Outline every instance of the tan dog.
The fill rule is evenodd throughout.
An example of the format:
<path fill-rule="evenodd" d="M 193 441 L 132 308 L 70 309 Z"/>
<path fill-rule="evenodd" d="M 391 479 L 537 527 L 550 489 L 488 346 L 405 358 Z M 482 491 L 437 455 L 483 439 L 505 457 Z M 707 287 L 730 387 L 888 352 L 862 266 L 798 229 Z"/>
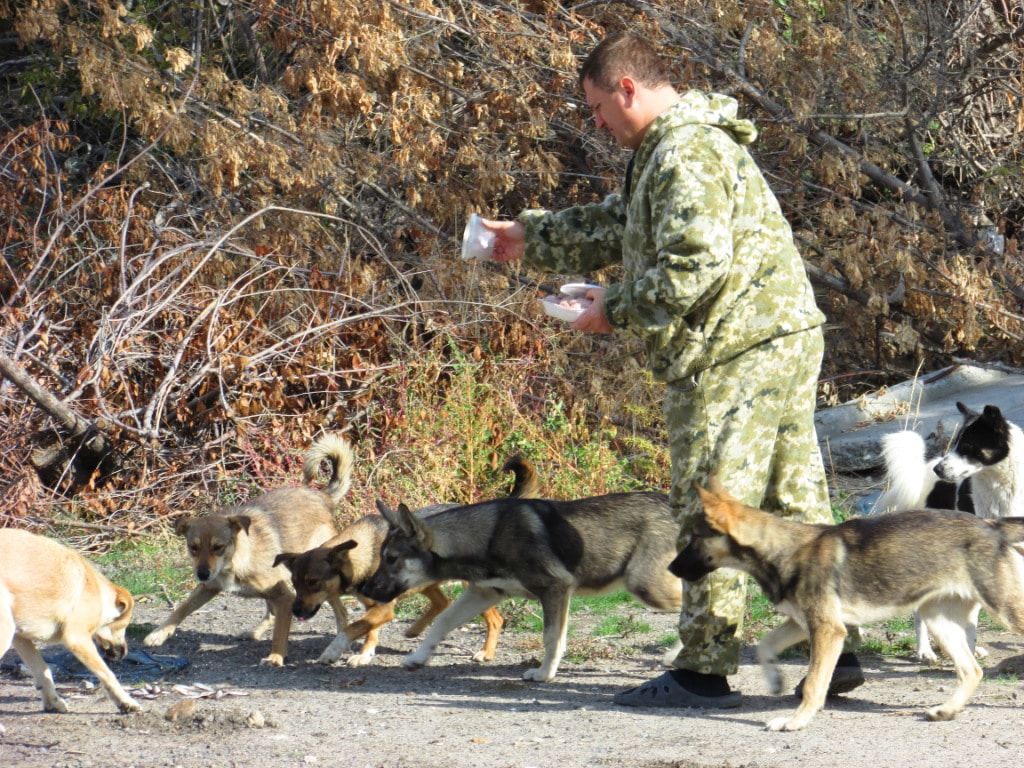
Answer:
<path fill-rule="evenodd" d="M 174 531 L 185 538 L 199 584 L 187 598 L 175 608 L 163 625 L 143 639 L 146 646 L 159 646 L 172 636 L 182 621 L 222 591 L 266 600 L 267 616 L 250 634 L 257 641 L 273 625 L 271 653 L 261 661 L 274 666 L 283 666 L 286 655 L 294 594 L 287 569 L 277 564 L 276 559 L 281 552 L 314 548 L 332 538 L 337 532 L 333 517 L 336 507 L 349 488 L 353 461 L 352 451 L 347 441 L 335 435 L 326 435 L 318 440 L 306 454 L 303 473 L 307 486 L 311 483 L 323 459 L 330 459 L 332 475 L 325 492 L 308 487 L 275 489 L 218 514 L 178 520 Z M 347 620 L 346 611 L 337 598 L 329 600 L 334 610 L 339 636 L 343 633 Z"/>
<path fill-rule="evenodd" d="M 344 636 L 340 633 L 317 660 L 322 663 L 334 663 L 358 639 L 365 636 L 362 648 L 346 661 L 349 666 L 364 666 L 374 657 L 381 627 L 395 618 L 395 606 L 398 601 L 417 593 L 422 594 L 430 601 L 426 610 L 406 632 L 405 637 L 417 637 L 451 602 L 440 588 L 441 582 L 434 582 L 405 593 L 388 602 L 375 602 L 358 591 L 380 565 L 380 554 L 388 532 L 388 524 L 381 515 L 367 515 L 351 524 L 335 537 L 321 546 L 303 553 L 281 553 L 274 562 L 286 565 L 292 575 L 292 584 L 296 594 L 292 609 L 294 616 L 302 621 L 312 618 L 323 603 L 353 593 L 366 610 L 362 619 L 347 626 Z M 507 461 L 502 469 L 514 473 L 514 484 L 509 496 L 519 498 L 535 497 L 539 491 L 539 482 L 533 467 L 518 455 Z M 483 649 L 474 655 L 474 661 L 493 661 L 504 620 L 496 608 L 491 607 L 482 613 L 487 630 Z M 426 516 L 457 505 L 439 504 L 419 510 L 416 514 Z"/>
<path fill-rule="evenodd" d="M 0 531 L 0 657 L 12 646 L 30 670 L 41 693 L 45 711 L 67 713 L 67 705 L 57 692 L 51 672 L 35 644 L 39 642 L 60 642 L 99 679 L 107 693 L 123 713 L 141 710 L 140 705 L 125 691 L 98 652 L 94 640 L 109 657 L 120 659 L 128 652 L 124 634 L 132 615 L 134 600 L 127 590 L 111 582 L 80 554 L 52 540 L 22 530 L 4 529 Z"/>
<path fill-rule="evenodd" d="M 972 655 L 967 628 L 976 606 L 980 603 L 1016 631 L 1024 631 L 1024 518 L 980 519 L 963 513 L 915 510 L 849 520 L 837 525 L 811 525 L 789 520 L 742 504 L 712 478 L 708 490 L 697 487 L 705 513 L 689 544 L 668 567 L 673 574 L 687 581 L 698 580 L 721 566 L 748 572 L 789 621 L 764 636 L 756 651 L 769 686 L 777 694 L 783 687 L 776 655 L 802 640 L 810 639 L 810 662 L 800 707 L 791 714 L 771 720 L 767 729 L 791 731 L 803 728 L 824 704 L 830 680 L 842 648 L 847 626 L 856 626 L 917 610 L 928 629 L 954 663 L 959 684 L 945 703 L 926 710 L 928 720 L 951 720 L 962 710 L 982 679 L 982 671 Z"/>

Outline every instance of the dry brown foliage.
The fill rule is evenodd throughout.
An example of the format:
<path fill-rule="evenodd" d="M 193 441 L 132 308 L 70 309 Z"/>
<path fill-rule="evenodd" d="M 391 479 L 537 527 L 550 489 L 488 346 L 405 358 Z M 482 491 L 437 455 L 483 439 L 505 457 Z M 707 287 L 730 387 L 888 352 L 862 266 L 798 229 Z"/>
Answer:
<path fill-rule="evenodd" d="M 499 458 L 559 401 L 575 427 L 546 445 L 539 427 L 528 439 L 540 459 L 585 466 L 561 440 L 591 441 L 598 427 L 618 430 L 609 443 L 619 456 L 655 455 L 648 480 L 657 484 L 658 453 L 629 441 L 658 439 L 657 388 L 645 377 L 637 348 L 620 340 L 581 339 L 545 323 L 534 305 L 536 275 L 459 262 L 457 236 L 469 211 L 509 216 L 528 206 L 558 207 L 598 198 L 617 186 L 626 156 L 592 131 L 576 85 L 577 62 L 606 31 L 627 25 L 648 33 L 675 58 L 680 83 L 734 94 L 762 130 L 756 153 L 787 211 L 831 322 L 825 380 L 843 381 L 840 396 L 961 355 L 1019 365 L 1022 318 L 1024 7 L 1018 2 L 875 3 L 826 0 L 556 2 L 261 0 L 180 3 L 40 0 L 0 1 L 0 248 L 4 254 L 2 351 L 116 441 L 120 469 L 95 475 L 73 514 L 92 525 L 146 525 L 163 515 L 251 491 L 238 477 L 261 485 L 295 481 L 298 452 L 322 429 L 349 428 L 359 438 L 368 480 L 398 481 L 381 466 L 394 452 L 415 451 L 401 466 L 428 466 L 416 487 L 427 501 L 440 491 L 470 496 L 487 491 Z M 49 426 L 12 385 L 2 384 L 4 514 L 33 516 L 46 496 L 25 472 L 27 438 Z M 493 401 L 517 413 L 455 424 L 438 416 L 467 366 Z M 492 443 L 483 480 L 455 438 L 469 423 Z M 435 389 L 410 415 L 402 396 L 426 382 Z M 606 486 L 600 465 L 568 492 Z"/>

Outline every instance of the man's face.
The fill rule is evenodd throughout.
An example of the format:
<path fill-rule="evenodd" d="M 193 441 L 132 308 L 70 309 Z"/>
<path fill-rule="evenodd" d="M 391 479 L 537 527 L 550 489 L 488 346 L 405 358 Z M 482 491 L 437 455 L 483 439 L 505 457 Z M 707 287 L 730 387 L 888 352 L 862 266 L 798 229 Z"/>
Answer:
<path fill-rule="evenodd" d="M 584 78 L 583 87 L 587 103 L 593 113 L 596 127 L 600 130 L 607 129 L 621 146 L 635 150 L 639 145 L 643 135 L 642 128 L 639 124 L 635 101 L 635 86 L 631 78 L 622 78 L 616 88 L 610 91 L 596 84 L 589 78 Z"/>

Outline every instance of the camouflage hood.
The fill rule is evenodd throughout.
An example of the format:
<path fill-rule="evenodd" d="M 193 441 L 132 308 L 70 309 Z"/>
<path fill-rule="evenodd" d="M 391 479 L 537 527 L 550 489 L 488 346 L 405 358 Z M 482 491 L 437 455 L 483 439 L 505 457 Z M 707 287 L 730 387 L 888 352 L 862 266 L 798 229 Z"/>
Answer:
<path fill-rule="evenodd" d="M 698 91 L 689 91 L 682 95 L 678 103 L 664 112 L 653 122 L 647 132 L 656 144 L 658 137 L 666 132 L 685 125 L 707 125 L 716 127 L 726 132 L 740 145 L 750 145 L 757 137 L 757 129 L 750 120 L 738 118 L 738 104 L 735 99 L 719 94 L 708 94 Z M 647 143 L 646 135 L 643 143 Z"/>

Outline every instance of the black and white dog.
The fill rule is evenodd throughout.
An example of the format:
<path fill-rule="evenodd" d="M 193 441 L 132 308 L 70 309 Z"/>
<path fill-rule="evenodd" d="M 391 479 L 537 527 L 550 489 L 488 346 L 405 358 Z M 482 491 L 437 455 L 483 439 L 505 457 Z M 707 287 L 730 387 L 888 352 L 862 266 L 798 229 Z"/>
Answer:
<path fill-rule="evenodd" d="M 960 402 L 956 402 L 963 421 L 947 454 L 927 460 L 925 441 L 917 432 L 909 431 L 894 432 L 881 438 L 887 489 L 875 504 L 873 512 L 883 513 L 924 508 L 960 510 L 985 518 L 1024 516 L 1024 432 L 1005 418 L 998 407 L 987 404 L 979 414 Z M 928 661 L 937 661 L 926 630 L 915 615 L 918 641 L 918 658 Z M 971 617 L 971 642 L 973 647 L 977 621 L 977 613 Z M 988 655 L 984 649 L 976 648 L 977 656 Z"/>
<path fill-rule="evenodd" d="M 964 418 L 947 454 L 927 461 L 924 439 L 913 431 L 902 431 L 885 436 L 882 440 L 887 489 L 875 504 L 874 511 L 885 512 L 919 508 L 952 509 L 974 513 L 982 519 L 1024 515 L 1024 432 L 1005 418 L 998 407 L 987 404 L 980 414 L 958 401 L 957 406 Z"/>

